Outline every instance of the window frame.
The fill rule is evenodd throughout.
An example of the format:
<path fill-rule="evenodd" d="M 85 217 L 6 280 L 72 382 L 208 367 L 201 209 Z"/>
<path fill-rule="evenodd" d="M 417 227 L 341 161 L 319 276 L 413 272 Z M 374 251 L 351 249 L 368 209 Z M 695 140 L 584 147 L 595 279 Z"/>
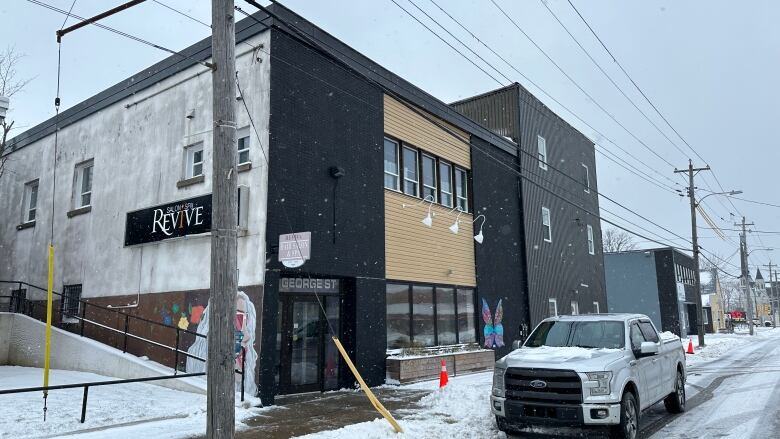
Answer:
<path fill-rule="evenodd" d="M 589 193 L 591 188 L 590 182 L 589 169 L 588 165 L 581 163 L 582 166 L 585 170 L 585 185 L 584 192 Z"/>
<path fill-rule="evenodd" d="M 600 305 L 598 301 L 594 301 L 593 303 L 595 312 L 595 314 L 600 314 Z"/>
<path fill-rule="evenodd" d="M 70 284 L 68 285 L 63 285 L 61 309 L 61 321 L 64 323 L 73 323 L 77 322 L 81 307 L 81 298 L 83 295 L 83 284 Z"/>
<path fill-rule="evenodd" d="M 24 188 L 22 219 L 22 224 L 35 223 L 37 216 L 37 210 L 39 186 L 39 179 L 36 179 L 25 183 Z M 33 192 L 35 195 L 35 202 L 32 206 Z M 30 218 L 30 213 L 32 212 L 33 216 L 34 217 Z"/>
<path fill-rule="evenodd" d="M 92 206 L 92 196 L 94 181 L 94 159 L 88 159 L 75 165 L 74 170 L 73 204 L 74 209 L 78 209 Z M 84 191 L 84 177 L 88 170 L 89 176 L 89 186 L 88 190 Z M 84 204 L 84 196 L 88 197 L 88 202 Z"/>
<path fill-rule="evenodd" d="M 425 199 L 428 195 L 432 195 L 434 199 L 433 202 L 438 204 L 439 198 L 439 191 L 438 162 L 437 157 L 426 152 L 420 151 L 421 161 L 420 159 L 421 179 L 421 190 L 422 188 L 421 196 Z M 433 186 L 430 186 L 425 183 L 426 175 L 425 162 L 427 158 L 433 161 Z M 433 193 L 431 194 L 426 194 L 426 189 L 432 189 Z"/>
<path fill-rule="evenodd" d="M 401 168 L 402 178 L 401 191 L 405 194 L 416 198 L 420 198 L 421 189 L 420 186 L 421 175 L 420 168 L 420 150 L 403 143 L 402 143 L 400 152 L 401 156 Z M 417 180 L 407 179 L 406 172 L 407 166 L 404 152 L 407 150 L 413 152 L 415 155 L 415 166 L 413 167 L 415 170 Z M 407 192 L 407 181 L 415 183 L 415 189 L 414 194 Z M 408 169 L 412 169 L 411 165 Z"/>
<path fill-rule="evenodd" d="M 458 166 L 454 166 L 454 173 L 453 171 L 454 181 L 453 190 L 455 194 L 453 201 L 455 206 L 460 210 L 467 213 L 470 212 L 469 203 L 469 174 L 467 170 Z M 463 180 L 461 186 L 462 187 L 463 195 L 458 191 L 457 182 L 459 173 L 461 173 Z M 459 204 L 460 199 L 464 200 L 464 205 L 462 209 Z"/>
<path fill-rule="evenodd" d="M 437 171 L 439 178 L 438 186 L 439 190 L 438 196 L 439 204 L 450 209 L 455 205 L 454 174 L 453 170 L 454 166 L 451 162 L 441 159 L 437 161 L 438 168 Z M 447 178 L 447 182 L 449 187 L 449 191 L 444 191 L 442 183 L 444 181 L 441 169 L 442 165 L 448 167 Z M 445 204 L 443 194 L 446 194 L 449 198 L 449 203 Z"/>
<path fill-rule="evenodd" d="M 573 300 L 570 301 L 571 311 L 571 315 L 579 315 L 579 306 L 578 301 L 574 300 Z"/>
<path fill-rule="evenodd" d="M 197 142 L 192 144 L 185 146 L 184 151 L 184 180 L 204 176 L 205 178 L 205 150 L 203 142 Z M 194 161 L 195 155 L 199 150 L 201 153 L 201 159 L 198 163 Z M 200 165 L 201 169 L 199 174 L 194 174 L 194 169 L 196 165 Z"/>
<path fill-rule="evenodd" d="M 237 165 L 241 165 L 251 163 L 250 150 L 251 152 L 251 136 L 249 131 L 249 127 L 245 127 L 238 130 L 237 133 L 236 146 L 237 144 Z M 241 162 L 241 156 L 242 152 L 246 152 L 247 160 Z M 244 142 L 245 148 L 242 149 L 240 146 L 240 142 L 243 138 L 247 140 Z"/>
<path fill-rule="evenodd" d="M 387 187 L 383 181 L 384 188 L 398 192 L 402 192 L 401 188 L 402 184 L 401 171 L 402 173 L 402 160 L 400 152 L 400 142 L 393 139 L 387 136 L 384 136 L 383 147 L 383 175 L 388 176 L 395 177 L 396 187 Z M 387 141 L 393 144 L 395 148 L 395 160 L 397 169 L 397 173 L 394 174 L 384 169 L 384 159 L 385 149 L 387 145 Z"/>
<path fill-rule="evenodd" d="M 542 226 L 545 232 L 543 237 L 545 242 L 552 243 L 552 231 L 551 222 L 552 224 L 551 212 L 548 207 L 542 206 L 541 211 L 542 209 Z M 545 223 L 545 213 L 547 218 L 547 223 Z"/>
<path fill-rule="evenodd" d="M 595 255 L 595 241 L 593 227 L 593 226 L 589 224 L 587 225 L 586 226 L 588 251 L 589 255 Z"/>
<path fill-rule="evenodd" d="M 557 299 L 555 298 L 548 298 L 548 317 L 556 317 L 559 315 L 558 310 L 557 303 Z M 553 315 L 549 315 L 549 306 L 551 303 L 554 307 L 555 314 Z"/>
<path fill-rule="evenodd" d="M 537 135 L 537 157 L 539 169 L 540 168 L 544 170 L 548 170 L 548 151 L 546 145 L 546 139 L 540 135 Z"/>

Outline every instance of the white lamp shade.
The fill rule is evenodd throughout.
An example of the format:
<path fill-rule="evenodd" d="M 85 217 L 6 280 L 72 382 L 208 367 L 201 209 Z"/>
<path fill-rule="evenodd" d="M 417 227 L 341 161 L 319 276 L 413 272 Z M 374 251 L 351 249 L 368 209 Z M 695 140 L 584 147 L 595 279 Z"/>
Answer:
<path fill-rule="evenodd" d="M 474 237 L 475 241 L 481 244 L 482 242 L 483 244 L 484 237 L 481 229 L 480 232 L 476 235 Z"/>
<path fill-rule="evenodd" d="M 421 222 L 426 226 L 430 228 L 431 226 L 432 228 L 432 217 L 429 213 Z"/>
<path fill-rule="evenodd" d="M 449 229 L 453 234 L 457 234 L 459 230 L 459 221 L 456 220 L 456 222 L 452 224 L 449 228 Z"/>

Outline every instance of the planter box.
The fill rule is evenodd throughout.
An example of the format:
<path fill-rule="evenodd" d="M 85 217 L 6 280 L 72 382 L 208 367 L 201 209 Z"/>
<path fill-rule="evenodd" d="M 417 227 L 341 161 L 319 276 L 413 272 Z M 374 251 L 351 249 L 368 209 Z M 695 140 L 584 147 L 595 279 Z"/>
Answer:
<path fill-rule="evenodd" d="M 395 357 L 389 357 L 386 361 L 386 383 L 401 384 L 437 378 L 441 372 L 441 360 L 446 361 L 447 371 L 450 376 L 493 369 L 495 361 L 495 352 L 491 350 L 478 350 L 427 356 Z"/>

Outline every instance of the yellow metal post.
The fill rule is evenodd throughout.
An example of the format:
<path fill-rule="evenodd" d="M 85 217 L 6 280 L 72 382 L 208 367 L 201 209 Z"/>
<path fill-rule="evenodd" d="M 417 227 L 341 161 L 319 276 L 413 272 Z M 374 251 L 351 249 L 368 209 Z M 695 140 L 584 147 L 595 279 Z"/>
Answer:
<path fill-rule="evenodd" d="M 47 293 L 46 325 L 45 334 L 44 372 L 43 383 L 43 387 L 48 387 L 50 363 L 51 337 L 52 312 L 53 304 L 53 289 L 54 267 L 54 247 L 50 243 L 48 250 L 48 270 Z M 44 389 L 44 398 L 46 398 L 48 392 Z"/>
<path fill-rule="evenodd" d="M 333 336 L 332 338 L 344 360 L 358 381 L 362 389 L 375 409 L 389 422 L 394 429 L 396 433 L 403 433 L 402 429 L 398 423 L 390 413 L 381 403 L 366 384 L 360 375 L 337 337 Z"/>

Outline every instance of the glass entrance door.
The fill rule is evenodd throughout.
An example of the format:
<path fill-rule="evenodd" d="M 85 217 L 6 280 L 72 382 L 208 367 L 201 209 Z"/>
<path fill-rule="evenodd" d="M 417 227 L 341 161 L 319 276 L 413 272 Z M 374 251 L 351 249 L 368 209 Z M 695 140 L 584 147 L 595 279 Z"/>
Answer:
<path fill-rule="evenodd" d="M 320 348 L 322 344 L 320 314 L 320 310 L 316 301 L 292 299 L 291 315 L 291 341 L 290 364 L 290 387 L 293 392 L 320 390 L 320 359 L 321 355 Z"/>

